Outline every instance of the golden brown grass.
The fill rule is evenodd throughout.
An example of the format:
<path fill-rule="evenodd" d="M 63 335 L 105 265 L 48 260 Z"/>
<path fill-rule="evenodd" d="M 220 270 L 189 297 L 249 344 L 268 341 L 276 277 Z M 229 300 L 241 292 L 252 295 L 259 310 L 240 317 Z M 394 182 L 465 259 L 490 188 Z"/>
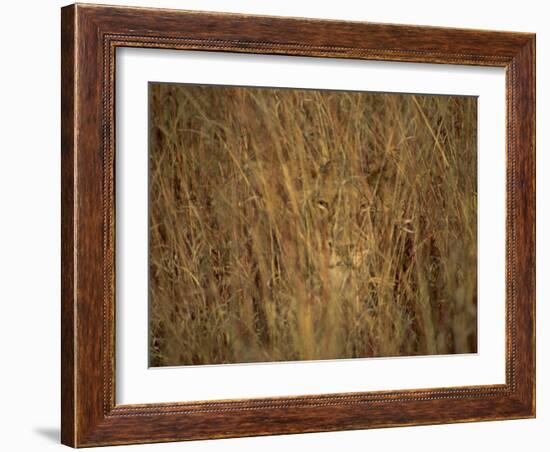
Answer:
<path fill-rule="evenodd" d="M 469 97 L 405 95 L 355 92 L 150 84 L 150 360 L 151 366 L 324 359 L 429 354 L 476 352 L 477 270 L 476 99 Z"/>

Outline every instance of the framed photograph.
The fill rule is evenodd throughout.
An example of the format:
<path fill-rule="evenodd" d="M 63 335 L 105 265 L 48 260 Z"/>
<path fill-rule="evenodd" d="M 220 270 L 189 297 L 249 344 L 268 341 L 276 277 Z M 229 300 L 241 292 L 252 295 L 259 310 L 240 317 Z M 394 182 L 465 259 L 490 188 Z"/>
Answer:
<path fill-rule="evenodd" d="M 62 443 L 79 447 L 535 417 L 535 34 L 75 4 L 62 8 Z"/>

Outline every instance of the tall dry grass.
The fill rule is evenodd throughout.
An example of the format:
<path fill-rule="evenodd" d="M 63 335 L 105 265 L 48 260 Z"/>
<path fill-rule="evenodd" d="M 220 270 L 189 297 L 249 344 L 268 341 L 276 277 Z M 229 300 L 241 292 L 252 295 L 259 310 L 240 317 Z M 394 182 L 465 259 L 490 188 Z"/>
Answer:
<path fill-rule="evenodd" d="M 469 97 L 404 95 L 356 92 L 150 84 L 150 360 L 151 366 L 321 359 L 476 352 L 477 270 L 476 99 Z"/>

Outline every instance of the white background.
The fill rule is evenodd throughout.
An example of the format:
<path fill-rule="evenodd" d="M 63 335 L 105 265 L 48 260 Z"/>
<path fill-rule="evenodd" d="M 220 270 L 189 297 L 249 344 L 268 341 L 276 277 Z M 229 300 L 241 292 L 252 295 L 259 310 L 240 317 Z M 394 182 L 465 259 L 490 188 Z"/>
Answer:
<path fill-rule="evenodd" d="M 59 8 L 64 2 L 29 0 L 25 2 L 7 2 L 2 9 L 1 47 L 2 60 L 0 102 L 0 130 L 3 139 L 0 154 L 0 196 L 2 211 L 0 226 L 1 323 L 2 371 L 0 375 L 0 448 L 11 451 L 42 451 L 62 449 L 58 443 L 60 346 L 59 341 L 60 246 L 59 119 Z M 537 32 L 537 77 L 538 217 L 538 287 L 537 337 L 538 345 L 538 411 L 536 420 L 513 421 L 270 437 L 124 447 L 115 450 L 249 451 L 312 450 L 363 450 L 452 451 L 492 449 L 502 451 L 530 450 L 539 451 L 547 450 L 550 425 L 548 367 L 550 356 L 546 350 L 550 336 L 542 328 L 549 320 L 550 309 L 543 304 L 550 282 L 544 275 L 547 271 L 550 241 L 544 232 L 550 230 L 550 212 L 542 207 L 550 200 L 550 178 L 542 179 L 550 164 L 548 152 L 550 133 L 542 124 L 549 124 L 550 92 L 550 32 L 547 27 L 549 17 L 544 2 L 534 0 L 485 2 L 465 0 L 461 2 L 419 1 L 358 2 L 353 0 L 299 2 L 295 0 L 271 2 L 226 0 L 168 1 L 117 0 L 122 4 L 357 20 L 526 31 Z"/>
<path fill-rule="evenodd" d="M 346 61 L 330 59 L 260 55 L 244 55 L 150 49 L 125 48 L 117 50 L 116 98 L 117 252 L 116 342 L 117 362 L 116 397 L 119 404 L 187 401 L 314 394 L 498 384 L 505 383 L 505 265 L 505 77 L 503 69 L 413 63 L 409 64 L 373 61 Z M 288 363 L 266 363 L 239 365 L 195 366 L 148 369 L 148 214 L 146 201 L 148 197 L 148 97 L 147 85 L 150 81 L 314 88 L 472 95 L 478 96 L 478 275 L 478 354 L 316 361 Z"/>

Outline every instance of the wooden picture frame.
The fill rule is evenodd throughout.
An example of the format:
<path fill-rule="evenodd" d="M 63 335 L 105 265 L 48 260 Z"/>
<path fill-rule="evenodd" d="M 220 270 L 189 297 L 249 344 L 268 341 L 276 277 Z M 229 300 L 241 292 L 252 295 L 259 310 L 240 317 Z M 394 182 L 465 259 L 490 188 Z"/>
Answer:
<path fill-rule="evenodd" d="M 273 17 L 76 4 L 62 8 L 62 370 L 62 443 L 76 447 L 155 442 L 461 422 L 528 418 L 535 417 L 535 34 Z M 116 405 L 115 400 L 115 225 L 114 122 L 115 50 L 119 47 L 137 47 L 212 51 L 502 67 L 506 69 L 506 381 L 503 385 L 461 387 L 199 402 L 180 402 L 140 405 Z"/>

